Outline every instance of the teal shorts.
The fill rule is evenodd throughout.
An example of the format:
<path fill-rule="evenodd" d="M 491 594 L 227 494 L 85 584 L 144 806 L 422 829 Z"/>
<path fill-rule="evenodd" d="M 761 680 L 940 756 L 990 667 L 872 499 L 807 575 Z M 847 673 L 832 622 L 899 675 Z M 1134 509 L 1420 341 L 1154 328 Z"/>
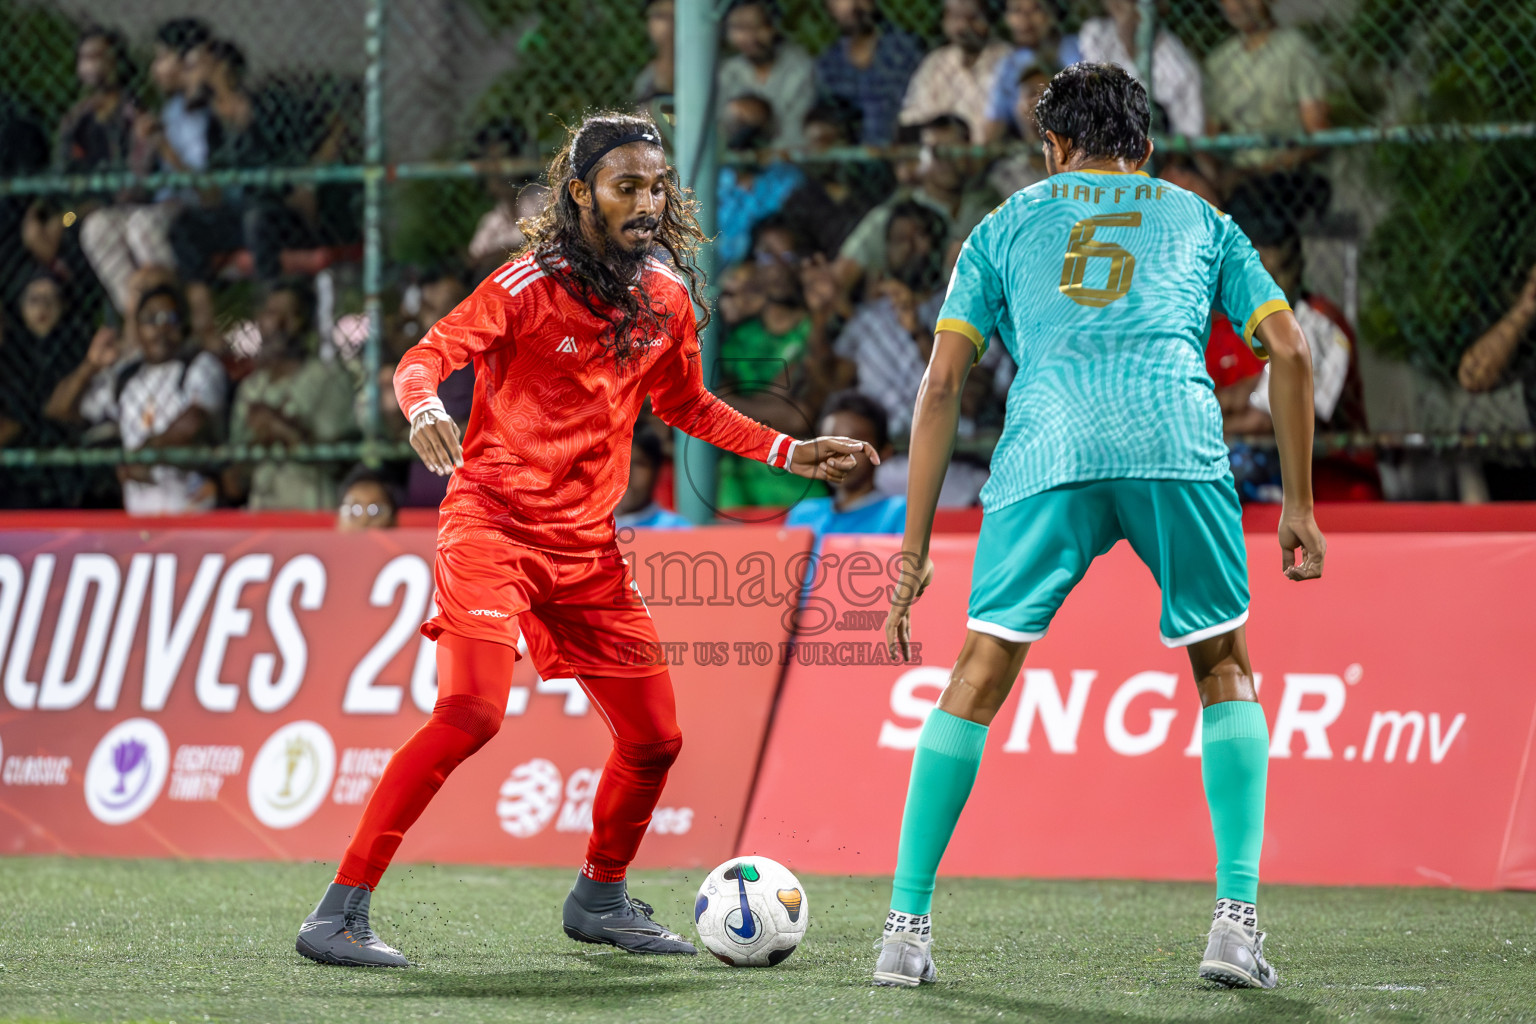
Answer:
<path fill-rule="evenodd" d="M 1240 503 L 1230 476 L 1212 481 L 1116 479 L 1064 485 L 985 513 L 978 540 L 968 614 L 968 628 L 1014 642 L 1031 642 L 1043 637 L 1058 608 L 1095 560 L 1123 537 L 1151 571 L 1162 592 L 1161 641 L 1169 647 L 1182 647 L 1232 630 L 1246 621 L 1250 602 Z"/>

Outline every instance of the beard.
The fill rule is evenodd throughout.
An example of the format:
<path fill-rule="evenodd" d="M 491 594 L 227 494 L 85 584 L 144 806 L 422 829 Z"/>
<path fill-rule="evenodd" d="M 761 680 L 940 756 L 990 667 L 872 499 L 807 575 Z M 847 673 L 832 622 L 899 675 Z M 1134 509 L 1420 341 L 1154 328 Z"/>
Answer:
<path fill-rule="evenodd" d="M 614 230 L 610 217 L 606 214 L 594 193 L 592 197 L 591 215 L 596 237 L 601 240 L 598 255 L 617 273 L 626 279 L 637 276 L 654 248 L 655 233 L 660 229 L 660 218 L 649 216 L 634 217 L 618 225 L 618 231 Z M 651 235 L 632 244 L 625 241 L 620 232 L 630 229 L 649 230 Z"/>

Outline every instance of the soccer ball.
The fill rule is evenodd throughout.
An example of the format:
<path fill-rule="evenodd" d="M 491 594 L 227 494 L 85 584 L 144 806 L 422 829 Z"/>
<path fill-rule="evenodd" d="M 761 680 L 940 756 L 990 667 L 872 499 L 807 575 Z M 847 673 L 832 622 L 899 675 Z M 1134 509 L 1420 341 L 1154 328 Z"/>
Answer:
<path fill-rule="evenodd" d="M 732 966 L 749 967 L 775 966 L 788 958 L 802 941 L 808 924 L 808 907 L 803 886 L 787 868 L 767 857 L 751 856 L 730 860 L 710 872 L 700 888 L 695 907 L 695 920 L 703 945 L 720 960 Z"/>

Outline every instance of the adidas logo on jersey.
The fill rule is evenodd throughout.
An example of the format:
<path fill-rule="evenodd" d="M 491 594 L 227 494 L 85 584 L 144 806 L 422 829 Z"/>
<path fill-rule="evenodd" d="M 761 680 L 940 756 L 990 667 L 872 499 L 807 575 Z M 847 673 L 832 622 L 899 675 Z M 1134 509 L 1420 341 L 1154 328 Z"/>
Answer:
<path fill-rule="evenodd" d="M 573 336 L 566 336 L 557 347 L 557 352 L 562 353 L 573 354 L 578 351 L 576 342 Z"/>

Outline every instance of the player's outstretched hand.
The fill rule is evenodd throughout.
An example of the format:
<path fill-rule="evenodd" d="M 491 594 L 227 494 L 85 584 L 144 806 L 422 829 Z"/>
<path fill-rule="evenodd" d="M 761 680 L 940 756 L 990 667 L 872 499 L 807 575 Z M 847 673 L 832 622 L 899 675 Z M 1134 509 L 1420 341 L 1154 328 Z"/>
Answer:
<path fill-rule="evenodd" d="M 1288 579 L 1298 581 L 1321 578 L 1323 570 L 1326 542 L 1311 513 L 1282 513 L 1279 528 L 1279 541 L 1282 553 L 1282 570 Z M 1298 564 L 1295 555 L 1297 548 L 1301 549 L 1302 557 Z"/>
<path fill-rule="evenodd" d="M 450 475 L 455 467 L 463 464 L 460 436 L 456 424 L 446 413 L 433 409 L 427 409 L 420 412 L 412 421 L 409 441 L 426 466 L 434 473 L 441 476 Z"/>
<path fill-rule="evenodd" d="M 874 445 L 853 438 L 833 436 L 823 436 L 796 443 L 788 468 L 790 472 L 803 477 L 835 484 L 841 482 L 856 465 L 856 454 L 863 452 L 875 466 L 881 462 Z"/>
<path fill-rule="evenodd" d="M 911 606 L 919 599 L 933 579 L 934 567 L 931 558 L 903 550 L 899 557 L 898 580 L 893 588 L 891 607 L 885 626 L 886 640 L 891 657 L 904 663 L 911 660 L 910 617 Z"/>

